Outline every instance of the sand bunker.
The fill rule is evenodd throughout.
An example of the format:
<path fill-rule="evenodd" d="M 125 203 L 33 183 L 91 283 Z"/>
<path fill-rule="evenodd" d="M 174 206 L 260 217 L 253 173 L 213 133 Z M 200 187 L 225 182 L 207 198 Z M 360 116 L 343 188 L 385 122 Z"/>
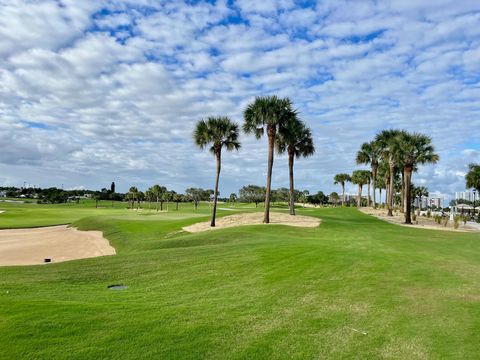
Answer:
<path fill-rule="evenodd" d="M 44 264 L 44 259 L 49 258 L 53 262 L 61 262 L 70 260 L 88 258 L 116 254 L 115 250 L 103 236 L 102 232 L 98 231 L 80 231 L 65 225 L 63 226 L 57 226 L 40 228 L 24 229 L 0 230 L 0 266 L 21 265 L 27 265 Z"/>
<path fill-rule="evenodd" d="M 392 217 L 387 216 L 387 210 L 383 209 L 361 208 L 359 210 L 366 214 L 371 215 L 379 219 L 402 226 L 419 228 L 426 229 L 441 230 L 446 231 L 467 232 L 471 232 L 480 231 L 476 228 L 468 225 L 465 225 L 461 222 L 458 229 L 454 229 L 453 225 L 453 221 L 449 220 L 446 227 L 442 224 L 436 223 L 433 218 L 428 218 L 423 216 L 417 217 L 417 221 L 412 221 L 413 224 L 411 225 L 404 224 L 405 218 L 404 214 L 399 212 L 394 212 L 394 216 Z"/>
<path fill-rule="evenodd" d="M 184 230 L 192 233 L 233 227 L 249 225 L 263 225 L 263 212 L 255 212 L 253 213 L 245 213 L 228 216 L 216 219 L 216 227 L 210 227 L 210 221 L 198 223 L 183 228 Z M 320 225 L 321 221 L 320 219 L 312 217 L 299 215 L 293 216 L 287 214 L 275 212 L 270 212 L 270 224 L 275 225 L 285 225 L 299 227 L 316 227 Z"/>

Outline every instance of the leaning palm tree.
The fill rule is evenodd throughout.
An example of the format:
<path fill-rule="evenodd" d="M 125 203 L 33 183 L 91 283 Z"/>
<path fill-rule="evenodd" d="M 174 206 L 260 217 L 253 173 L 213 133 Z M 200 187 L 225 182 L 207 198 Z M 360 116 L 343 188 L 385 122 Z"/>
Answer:
<path fill-rule="evenodd" d="M 346 205 L 345 204 L 345 183 L 347 182 L 351 182 L 351 178 L 349 174 L 343 173 L 339 173 L 341 174 L 336 174 L 334 178 L 334 184 L 341 184 L 342 190 L 342 206 Z"/>
<path fill-rule="evenodd" d="M 310 129 L 300 120 L 298 118 L 293 111 L 290 118 L 280 128 L 276 144 L 278 153 L 288 152 L 289 178 L 290 185 L 289 194 L 289 201 L 290 215 L 295 215 L 295 201 L 294 178 L 294 173 L 293 171 L 295 158 L 306 157 L 313 155 L 315 152 L 312 136 Z"/>
<path fill-rule="evenodd" d="M 394 190 L 394 178 L 397 167 L 399 162 L 400 156 L 400 145 L 399 138 L 403 131 L 394 129 L 392 130 L 384 130 L 376 136 L 375 141 L 378 145 L 380 149 L 380 155 L 383 159 L 383 160 L 389 164 L 389 173 L 390 175 L 387 204 L 388 210 L 388 216 L 393 216 Z"/>
<path fill-rule="evenodd" d="M 267 179 L 267 183 L 265 201 L 264 223 L 269 223 L 269 216 L 271 192 L 271 182 L 274 157 L 274 148 L 278 133 L 280 128 L 288 119 L 292 117 L 295 112 L 292 107 L 292 103 L 290 99 L 286 98 L 281 99 L 276 96 L 268 96 L 264 97 L 257 97 L 254 102 L 248 105 L 244 112 L 244 122 L 243 129 L 246 134 L 254 134 L 259 140 L 266 131 L 268 139 L 268 156 Z"/>
<path fill-rule="evenodd" d="M 361 201 L 363 185 L 368 184 L 370 180 L 370 172 L 367 170 L 357 170 L 355 171 L 354 171 L 351 178 L 353 183 L 358 185 L 357 207 L 361 207 Z"/>
<path fill-rule="evenodd" d="M 214 194 L 214 202 L 211 223 L 211 227 L 215 227 L 216 212 L 217 204 L 219 179 L 221 168 L 221 156 L 222 148 L 224 147 L 229 151 L 238 150 L 240 147 L 240 143 L 238 140 L 239 134 L 238 125 L 230 120 L 228 117 L 210 117 L 206 120 L 200 120 L 197 124 L 194 133 L 194 140 L 197 146 L 202 149 L 211 144 L 210 150 L 216 158 L 216 178 Z"/>
<path fill-rule="evenodd" d="M 377 174 L 379 163 L 380 153 L 380 149 L 379 144 L 374 141 L 371 142 L 363 143 L 360 150 L 358 151 L 356 160 L 357 164 L 366 164 L 366 165 L 370 164 L 371 168 L 372 177 L 373 197 L 373 208 L 376 208 L 376 194 L 375 194 Z"/>
<path fill-rule="evenodd" d="M 404 181 L 405 201 L 405 224 L 412 224 L 411 219 L 411 205 L 412 201 L 411 186 L 412 175 L 415 167 L 417 165 L 430 163 L 430 165 L 439 161 L 439 155 L 435 151 L 430 137 L 426 135 L 416 133 L 412 134 L 403 132 L 400 136 L 400 150 L 403 166 Z"/>

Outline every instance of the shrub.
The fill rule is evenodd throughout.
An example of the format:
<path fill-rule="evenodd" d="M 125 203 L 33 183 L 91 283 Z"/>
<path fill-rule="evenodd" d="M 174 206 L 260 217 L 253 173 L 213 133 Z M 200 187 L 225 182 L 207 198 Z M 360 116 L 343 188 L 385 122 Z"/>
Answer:
<path fill-rule="evenodd" d="M 449 220 L 448 216 L 447 218 L 446 216 L 443 221 L 443 226 L 446 227 L 447 227 Z"/>
<path fill-rule="evenodd" d="M 458 215 L 455 215 L 453 221 L 454 221 L 453 225 L 455 229 L 458 229 L 460 224 L 460 221 L 463 220 L 463 217 Z"/>

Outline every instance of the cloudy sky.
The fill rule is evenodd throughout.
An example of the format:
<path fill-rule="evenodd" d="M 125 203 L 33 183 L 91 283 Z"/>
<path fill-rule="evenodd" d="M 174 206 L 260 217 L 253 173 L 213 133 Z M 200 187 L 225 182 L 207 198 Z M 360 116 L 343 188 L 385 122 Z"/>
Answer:
<path fill-rule="evenodd" d="M 437 166 L 422 167 L 413 181 L 445 195 L 464 189 L 464 176 L 468 162 L 480 162 L 480 1 L 474 0 L 318 1 L 271 0 L 211 1 L 154 1 L 0 0 L 0 184 L 20 186 L 24 182 L 44 186 L 102 188 L 115 181 L 120 192 L 133 185 L 143 189 L 157 182 L 179 192 L 190 186 L 213 187 L 215 161 L 211 155 L 194 147 L 191 134 L 196 121 L 208 115 L 228 115 L 241 124 L 243 108 L 258 95 L 276 94 L 290 97 L 314 133 L 317 155 L 296 163 L 297 188 L 328 192 L 339 189 L 331 183 L 335 173 L 353 171 L 355 154 L 361 143 L 369 140 L 382 128 L 399 128 L 426 133 L 432 137 L 442 160 Z M 266 141 L 242 136 L 243 149 L 238 153 L 224 155 L 220 192 L 227 194 L 248 183 L 263 184 L 266 172 Z M 285 157 L 276 157 L 273 187 L 287 186 L 288 181 Z"/>

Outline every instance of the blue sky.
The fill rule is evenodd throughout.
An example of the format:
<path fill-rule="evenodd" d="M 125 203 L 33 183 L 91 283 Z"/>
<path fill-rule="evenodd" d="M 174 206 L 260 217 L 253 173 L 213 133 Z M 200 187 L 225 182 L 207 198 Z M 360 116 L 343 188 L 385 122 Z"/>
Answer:
<path fill-rule="evenodd" d="M 480 162 L 480 3 L 476 1 L 295 1 L 291 0 L 195 1 L 7 1 L 0 4 L 0 185 L 20 185 L 24 182 L 44 186 L 102 188 L 115 181 L 120 192 L 133 185 L 143 189 L 158 182 L 180 192 L 189 186 L 213 187 L 215 164 L 210 154 L 196 149 L 191 139 L 195 121 L 210 115 L 228 115 L 241 124 L 243 109 L 255 96 L 273 94 L 290 97 L 313 132 L 318 154 L 296 162 L 296 184 L 299 189 L 338 191 L 331 180 L 336 172 L 353 172 L 355 154 L 362 142 L 369 141 L 380 129 L 396 127 L 430 134 L 441 157 L 439 165 L 420 168 L 413 181 L 446 196 L 464 189 L 464 177 L 468 162 Z M 243 136 L 241 152 L 224 155 L 221 192 L 226 195 L 249 183 L 263 184 L 266 171 L 266 142 Z M 288 185 L 286 158 L 279 156 L 275 161 L 273 187 Z"/>

